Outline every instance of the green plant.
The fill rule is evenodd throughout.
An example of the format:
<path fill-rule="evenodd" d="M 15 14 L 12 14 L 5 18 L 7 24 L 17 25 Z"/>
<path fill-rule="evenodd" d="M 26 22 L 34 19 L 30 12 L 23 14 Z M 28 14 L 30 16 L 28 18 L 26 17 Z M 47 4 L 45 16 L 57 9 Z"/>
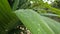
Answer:
<path fill-rule="evenodd" d="M 15 33 L 16 34 L 19 34 L 20 30 L 19 29 L 13 29 L 17 27 L 15 26 L 21 25 L 19 24 L 23 23 L 25 27 L 26 27 L 30 30 L 32 34 L 60 34 L 60 23 L 46 16 L 50 16 L 59 17 L 60 19 L 60 10 L 51 6 L 50 4 L 46 3 L 45 3 L 41 0 L 16 0 L 10 1 L 13 3 L 11 4 L 10 5 L 8 1 L 10 0 L 0 0 L 0 34 L 14 34 L 14 33 L 15 32 L 17 32 L 19 33 Z M 13 32 L 11 33 L 12 29 L 13 30 L 15 31 L 14 32 Z M 29 2 L 34 2 L 32 4 Z M 51 12 L 51 13 L 50 14 L 50 12 Z"/>

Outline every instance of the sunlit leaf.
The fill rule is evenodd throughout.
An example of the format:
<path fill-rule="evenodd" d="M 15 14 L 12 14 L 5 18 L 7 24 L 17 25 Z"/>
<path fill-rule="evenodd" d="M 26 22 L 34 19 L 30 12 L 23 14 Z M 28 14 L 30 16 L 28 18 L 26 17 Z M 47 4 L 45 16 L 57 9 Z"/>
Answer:
<path fill-rule="evenodd" d="M 15 12 L 18 17 L 23 23 L 31 31 L 32 34 L 60 34 L 59 31 L 60 31 L 60 29 L 59 29 L 60 27 L 59 27 L 60 25 L 58 26 L 58 24 L 57 24 L 58 22 L 56 22 L 53 20 L 49 18 L 48 19 L 49 22 L 47 22 L 47 18 L 43 17 L 34 11 L 29 9 L 25 9 L 24 11 L 22 8 L 21 10 L 18 10 Z M 43 18 L 46 18 L 43 20 Z M 55 26 L 52 25 L 55 25 Z M 51 21 L 53 21 L 51 22 Z M 55 27 L 53 28 L 53 27 Z M 50 20 L 50 21 L 49 20 Z M 50 24 L 49 23 L 50 23 Z M 57 25 L 57 26 L 56 26 Z"/>

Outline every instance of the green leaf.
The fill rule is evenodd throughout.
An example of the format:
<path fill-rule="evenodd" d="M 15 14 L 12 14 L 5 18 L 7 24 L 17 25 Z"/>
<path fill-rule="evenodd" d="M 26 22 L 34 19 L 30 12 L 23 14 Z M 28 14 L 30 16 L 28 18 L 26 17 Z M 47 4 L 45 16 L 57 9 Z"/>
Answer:
<path fill-rule="evenodd" d="M 54 8 L 50 6 L 49 8 L 51 11 L 52 12 L 58 15 L 60 15 L 60 10 L 56 8 Z"/>
<path fill-rule="evenodd" d="M 60 34 L 60 23 L 54 20 L 47 17 L 41 16 L 44 21 L 51 27 L 49 28 L 53 28 L 52 29 L 55 33 L 56 34 Z"/>
<path fill-rule="evenodd" d="M 45 16 L 49 16 L 60 17 L 60 15 L 58 15 L 50 13 L 41 13 L 41 15 Z"/>
<path fill-rule="evenodd" d="M 59 32 L 60 32 L 60 29 L 59 29 L 60 27 L 59 27 L 60 25 L 58 26 L 58 24 L 57 23 L 59 23 L 57 22 L 57 23 L 51 19 L 48 18 L 48 19 L 40 15 L 38 13 L 32 10 L 29 9 L 26 9 L 24 10 L 25 9 L 17 10 L 17 11 L 15 11 L 16 14 L 20 20 L 21 20 L 26 27 L 31 31 L 32 34 L 60 34 Z M 49 20 L 52 20 L 48 22 L 46 20 L 50 19 Z M 55 26 L 51 26 L 51 25 L 55 25 Z M 43 18 L 45 18 L 43 21 Z M 53 23 L 51 24 L 51 23 Z M 59 30 L 59 32 L 58 31 Z M 52 22 L 51 21 L 52 21 Z M 47 22 L 47 23 L 46 23 Z M 50 23 L 50 24 L 49 23 Z M 56 25 L 57 25 L 57 26 Z M 56 26 L 56 27 L 55 26 Z M 54 27 L 54 28 L 53 28 Z"/>
<path fill-rule="evenodd" d="M 14 11 L 18 8 L 19 2 L 19 0 L 13 0 L 15 1 L 13 5 L 13 9 Z"/>
<path fill-rule="evenodd" d="M 0 34 L 6 34 L 6 32 L 7 32 L 14 27 L 18 19 L 17 18 L 15 14 L 13 13 L 11 8 L 7 0 L 0 0 Z"/>

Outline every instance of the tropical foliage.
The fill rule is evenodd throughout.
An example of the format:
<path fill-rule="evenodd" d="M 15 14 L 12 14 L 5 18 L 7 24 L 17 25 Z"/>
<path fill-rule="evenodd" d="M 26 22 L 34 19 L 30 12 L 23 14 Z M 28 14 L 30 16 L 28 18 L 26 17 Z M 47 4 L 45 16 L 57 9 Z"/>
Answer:
<path fill-rule="evenodd" d="M 0 34 L 20 34 L 21 30 L 20 30 L 20 26 L 23 25 L 24 27 L 30 30 L 31 34 L 60 34 L 60 22 L 58 21 L 59 20 L 58 18 L 60 18 L 60 10 L 59 9 L 60 9 L 59 0 L 55 0 L 54 2 L 52 2 L 52 4 L 48 4 L 47 2 L 45 4 L 43 0 L 0 0 Z M 54 19 L 56 19 L 55 21 Z M 24 34 L 26 34 L 25 32 Z M 54 18 L 57 17 L 57 18 Z M 56 6 L 55 6 L 56 5 Z M 58 19 L 58 20 L 57 19 Z"/>

